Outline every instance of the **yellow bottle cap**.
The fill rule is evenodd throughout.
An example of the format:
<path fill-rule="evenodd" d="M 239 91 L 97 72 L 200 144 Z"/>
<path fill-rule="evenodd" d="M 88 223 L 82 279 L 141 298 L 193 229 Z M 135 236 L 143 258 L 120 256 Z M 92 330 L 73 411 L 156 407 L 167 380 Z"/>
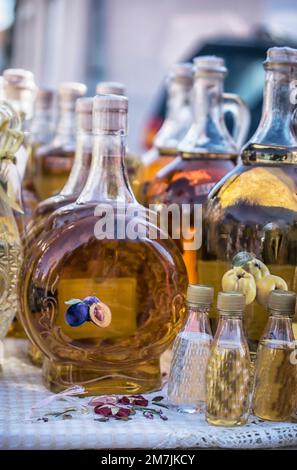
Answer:
<path fill-rule="evenodd" d="M 191 304 L 198 305 L 211 305 L 213 301 L 214 295 L 214 291 L 213 287 L 202 285 L 198 285 L 190 284 L 189 286 L 188 284 L 187 295 L 187 302 Z"/>
<path fill-rule="evenodd" d="M 275 290 L 270 292 L 268 299 L 268 309 L 280 314 L 292 316 L 295 312 L 296 300 L 296 296 L 295 292 L 288 291 L 282 290 Z"/>
<path fill-rule="evenodd" d="M 219 292 L 217 300 L 217 307 L 220 311 L 228 313 L 243 313 L 243 312 L 245 308 L 245 295 L 239 292 L 232 291 L 230 292 Z"/>

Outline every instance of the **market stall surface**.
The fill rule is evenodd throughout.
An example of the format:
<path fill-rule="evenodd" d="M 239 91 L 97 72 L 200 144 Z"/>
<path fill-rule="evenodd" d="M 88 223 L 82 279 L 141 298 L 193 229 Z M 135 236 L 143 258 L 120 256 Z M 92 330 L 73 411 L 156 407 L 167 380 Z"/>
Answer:
<path fill-rule="evenodd" d="M 55 399 L 32 411 L 32 407 L 42 400 L 53 396 L 41 383 L 41 370 L 30 363 L 27 357 L 27 341 L 8 338 L 5 342 L 5 364 L 0 374 L 0 449 L 119 449 L 128 448 L 132 449 L 145 448 L 157 449 L 176 448 L 233 448 L 237 449 L 274 448 L 297 447 L 297 423 L 283 423 L 263 422 L 251 416 L 247 425 L 235 428 L 215 427 L 206 424 L 203 415 L 186 415 L 151 403 L 154 397 L 165 394 L 161 392 L 146 395 L 152 407 L 157 411 L 161 411 L 166 418 L 162 420 L 157 413 L 148 418 L 143 415 L 143 411 L 138 411 L 128 420 L 111 419 L 104 421 L 102 416 L 94 413 L 94 407 L 89 406 L 90 397 L 83 398 L 73 397 L 69 403 Z"/>

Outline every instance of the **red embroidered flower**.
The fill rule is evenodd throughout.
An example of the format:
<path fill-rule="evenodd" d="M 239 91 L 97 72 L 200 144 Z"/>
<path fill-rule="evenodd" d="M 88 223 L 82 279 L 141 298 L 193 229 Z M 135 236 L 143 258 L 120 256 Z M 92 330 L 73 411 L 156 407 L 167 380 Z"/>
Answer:
<path fill-rule="evenodd" d="M 94 409 L 95 413 L 103 416 L 106 417 L 125 418 L 130 416 L 131 412 L 131 410 L 127 408 L 121 408 L 113 406 L 96 406 Z"/>

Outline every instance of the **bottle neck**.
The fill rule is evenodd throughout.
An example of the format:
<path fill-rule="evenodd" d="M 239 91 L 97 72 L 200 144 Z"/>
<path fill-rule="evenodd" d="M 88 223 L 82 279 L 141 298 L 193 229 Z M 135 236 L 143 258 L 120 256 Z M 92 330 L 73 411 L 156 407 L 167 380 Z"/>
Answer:
<path fill-rule="evenodd" d="M 194 84 L 194 122 L 185 137 L 180 143 L 179 150 L 182 156 L 192 158 L 196 155 L 206 154 L 223 155 L 225 159 L 225 154 L 234 155 L 237 153 L 237 148 L 232 138 L 227 129 L 224 118 L 223 103 L 223 74 L 213 74 L 211 75 L 203 75 L 196 77 Z"/>
<path fill-rule="evenodd" d="M 192 122 L 192 110 L 190 104 L 190 93 L 191 89 L 188 84 L 173 82 L 168 85 L 168 96 L 166 106 L 166 114 L 165 119 L 161 128 L 158 132 L 154 140 L 154 146 L 158 148 L 161 154 L 176 154 L 177 150 L 177 146 L 179 142 L 184 136 L 188 130 Z"/>
<path fill-rule="evenodd" d="M 74 195 L 78 196 L 81 192 L 85 184 L 90 170 L 92 151 L 92 133 L 81 130 L 77 132 L 76 139 L 76 147 L 74 160 L 70 174 L 68 179 L 65 185 L 60 194 L 61 196 L 65 197 Z"/>
<path fill-rule="evenodd" d="M 245 335 L 244 335 L 242 319 L 242 315 L 232 313 L 229 315 L 225 314 L 220 316 L 219 322 L 217 328 L 215 336 L 215 340 L 223 341 L 227 343 L 241 343 L 246 342 Z"/>
<path fill-rule="evenodd" d="M 182 331 L 186 332 L 206 334 L 212 337 L 212 335 L 209 320 L 209 316 L 210 306 L 199 306 L 192 304 L 187 304 L 187 315 Z"/>
<path fill-rule="evenodd" d="M 243 161 L 252 161 L 256 159 L 275 160 L 274 154 L 279 147 L 284 149 L 293 150 L 297 148 L 297 144 L 296 127 L 294 130 L 294 120 L 296 108 L 295 99 L 293 95 L 294 90 L 292 87 L 297 79 L 297 67 L 290 65 L 277 65 L 266 70 L 263 103 L 263 108 L 260 123 L 255 133 L 246 146 L 243 152 Z M 282 161 L 287 161 L 285 154 Z M 278 164 L 281 158 L 277 158 Z M 260 144 L 258 149 L 256 144 Z M 272 150 L 269 152 L 270 146 Z"/>
<path fill-rule="evenodd" d="M 59 116 L 54 139 L 54 145 L 74 145 L 75 140 L 76 128 L 75 109 L 70 107 L 65 107 L 64 109 L 61 105 L 59 112 Z"/>
<path fill-rule="evenodd" d="M 51 120 L 51 113 L 49 109 L 40 108 L 40 109 L 37 108 L 34 115 L 31 126 L 31 141 L 34 143 L 47 143 L 51 134 L 52 125 Z"/>
<path fill-rule="evenodd" d="M 285 342 L 289 342 L 290 343 L 294 341 L 294 336 L 292 328 L 292 321 L 290 317 L 282 314 L 278 315 L 277 314 L 273 314 L 269 317 L 265 331 L 261 340 L 273 340 Z"/>
<path fill-rule="evenodd" d="M 128 204 L 136 202 L 135 198 L 129 184 L 124 161 L 126 153 L 125 137 L 117 133 L 101 133 L 93 136 L 93 150 L 92 161 L 89 175 L 85 187 L 76 203 L 83 204 L 90 202 L 98 202 L 123 203 Z"/>

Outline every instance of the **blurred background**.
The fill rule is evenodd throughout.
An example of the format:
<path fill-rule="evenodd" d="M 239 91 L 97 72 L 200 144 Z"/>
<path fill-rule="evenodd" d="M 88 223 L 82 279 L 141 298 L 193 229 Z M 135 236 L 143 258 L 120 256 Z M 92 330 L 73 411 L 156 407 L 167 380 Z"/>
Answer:
<path fill-rule="evenodd" d="M 101 80 L 116 80 L 126 84 L 130 101 L 130 148 L 138 152 L 150 143 L 153 134 L 160 124 L 164 113 L 164 78 L 167 70 L 175 61 L 187 60 L 199 54 L 217 54 L 224 57 L 230 70 L 226 83 L 226 91 L 238 92 L 248 103 L 252 111 L 252 130 L 256 127 L 260 113 L 263 78 L 262 63 L 266 48 L 272 45 L 286 45 L 297 46 L 297 4 L 296 0 L 194 0 L 0 0 L 0 64 L 2 69 L 9 67 L 22 67 L 33 71 L 38 85 L 53 88 L 61 81 L 70 80 L 84 81 L 88 87 L 88 95 L 94 95 L 96 83 Z"/>

